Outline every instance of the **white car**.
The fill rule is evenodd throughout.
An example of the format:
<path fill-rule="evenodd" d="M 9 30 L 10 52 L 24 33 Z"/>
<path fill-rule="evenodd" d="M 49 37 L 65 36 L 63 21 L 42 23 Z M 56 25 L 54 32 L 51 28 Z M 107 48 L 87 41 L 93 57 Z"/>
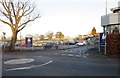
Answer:
<path fill-rule="evenodd" d="M 82 46 L 86 45 L 86 42 L 84 41 L 79 41 L 76 45 L 78 46 Z"/>

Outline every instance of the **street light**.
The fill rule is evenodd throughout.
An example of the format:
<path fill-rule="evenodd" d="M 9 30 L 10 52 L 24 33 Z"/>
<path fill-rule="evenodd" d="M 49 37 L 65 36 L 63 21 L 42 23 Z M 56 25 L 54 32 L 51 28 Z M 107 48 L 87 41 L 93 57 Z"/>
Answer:
<path fill-rule="evenodd" d="M 107 15 L 107 11 L 108 5 L 108 1 L 106 0 L 106 17 Z M 104 48 L 104 53 L 106 56 L 106 44 L 107 46 L 106 42 L 106 38 L 105 41 L 105 48 L 104 46 L 105 50 Z M 104 36 L 106 32 L 106 28 L 104 31 Z"/>
<path fill-rule="evenodd" d="M 3 41 L 5 44 L 5 34 L 7 33 L 3 32 Z"/>
<path fill-rule="evenodd" d="M 106 14 L 107 16 L 107 11 L 108 5 L 108 1 L 106 0 Z"/>
<path fill-rule="evenodd" d="M 5 34 L 7 33 L 3 32 L 3 43 L 4 41 L 3 52 L 5 49 Z"/>
<path fill-rule="evenodd" d="M 22 41 L 21 34 L 21 30 L 20 32 L 20 45 L 21 45 Z M 23 47 L 20 46 L 20 50 L 21 52 L 21 48 Z"/>
<path fill-rule="evenodd" d="M 4 31 L 3 33 L 4 37 L 6 33 Z"/>

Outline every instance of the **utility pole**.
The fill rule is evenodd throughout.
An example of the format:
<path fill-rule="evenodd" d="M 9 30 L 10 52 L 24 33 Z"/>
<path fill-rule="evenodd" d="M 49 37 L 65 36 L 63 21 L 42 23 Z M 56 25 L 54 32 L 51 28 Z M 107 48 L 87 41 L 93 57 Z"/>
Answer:
<path fill-rule="evenodd" d="M 108 1 L 106 0 L 106 13 L 105 14 L 107 15 L 108 3 Z"/>
<path fill-rule="evenodd" d="M 3 51 L 5 51 L 5 46 L 6 36 L 5 38 L 6 33 L 4 31 L 3 33 L 3 43 L 4 41 Z"/>
<path fill-rule="evenodd" d="M 22 45 L 21 47 L 22 42 L 22 38 L 21 31 L 20 32 L 20 44 L 19 48 L 20 46 L 20 51 L 22 51 Z"/>
<path fill-rule="evenodd" d="M 106 51 L 106 44 L 107 46 L 106 41 L 106 37 L 105 40 L 105 45 L 104 49 L 105 47 L 104 52 L 105 56 L 107 54 Z M 107 15 L 107 10 L 108 6 L 107 8 L 108 4 L 108 1 L 106 0 L 106 17 Z M 106 29 L 104 32 L 104 37 L 106 34 Z"/>

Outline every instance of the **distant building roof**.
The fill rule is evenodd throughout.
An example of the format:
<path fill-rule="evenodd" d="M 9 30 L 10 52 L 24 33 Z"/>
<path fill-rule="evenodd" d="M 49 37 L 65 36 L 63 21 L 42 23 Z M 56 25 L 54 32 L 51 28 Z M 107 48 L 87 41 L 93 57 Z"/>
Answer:
<path fill-rule="evenodd" d="M 120 7 L 113 7 L 115 8 L 111 8 L 111 10 L 114 14 L 115 11 L 119 11 L 120 9 Z"/>
<path fill-rule="evenodd" d="M 120 0 L 118 3 L 118 7 L 111 8 L 111 11 L 114 13 L 118 12 L 119 10 L 120 12 Z"/>

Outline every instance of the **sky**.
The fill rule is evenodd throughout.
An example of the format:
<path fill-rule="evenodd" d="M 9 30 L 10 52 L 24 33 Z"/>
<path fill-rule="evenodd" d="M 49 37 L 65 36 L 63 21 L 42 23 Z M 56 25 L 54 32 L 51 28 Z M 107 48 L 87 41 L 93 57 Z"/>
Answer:
<path fill-rule="evenodd" d="M 94 27 L 96 28 L 97 32 L 103 32 L 103 28 L 101 26 L 101 16 L 104 15 L 105 15 L 106 9 L 105 11 L 106 5 L 106 1 L 104 0 L 30 0 L 34 2 L 35 2 L 36 6 L 36 13 L 39 13 L 41 16 L 42 17 L 35 20 L 35 21 L 28 24 L 21 32 L 22 35 L 24 36 L 28 34 L 41 34 L 45 35 L 48 32 L 53 32 L 54 34 L 59 31 L 63 33 L 66 36 L 72 37 L 76 37 L 78 35 L 84 35 L 89 33 L 92 29 Z M 0 22 L 0 35 L 2 35 L 2 32 L 6 32 L 6 36 L 10 36 L 12 35 L 10 29 L 10 27 L 5 25 Z M 107 6 L 108 10 L 108 11 L 106 12 L 111 13 L 110 9 L 114 7 L 118 6 L 118 1 L 120 0 L 107 0 L 108 4 Z"/>

